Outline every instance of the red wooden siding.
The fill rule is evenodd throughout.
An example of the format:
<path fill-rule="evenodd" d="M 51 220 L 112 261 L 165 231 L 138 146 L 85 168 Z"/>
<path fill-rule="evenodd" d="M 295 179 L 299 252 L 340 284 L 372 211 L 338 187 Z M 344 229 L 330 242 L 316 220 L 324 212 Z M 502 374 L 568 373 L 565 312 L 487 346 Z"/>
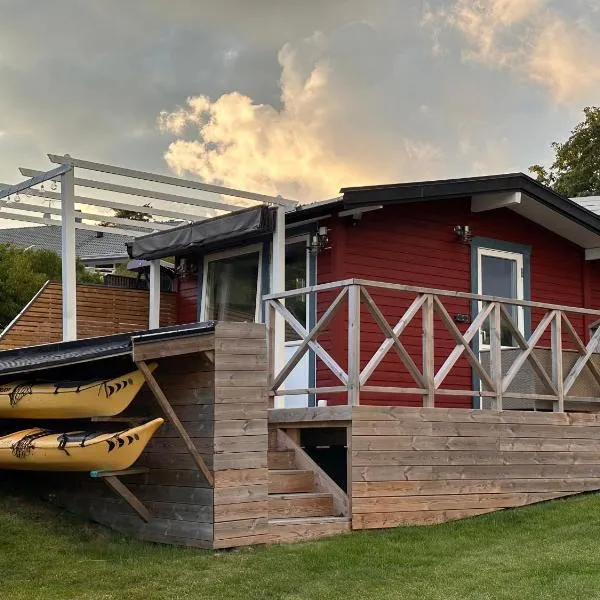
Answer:
<path fill-rule="evenodd" d="M 182 324 L 196 322 L 198 319 L 198 284 L 197 275 L 189 275 L 176 281 L 177 303 L 177 323 Z"/>
<path fill-rule="evenodd" d="M 473 235 L 509 242 L 530 245 L 532 249 L 530 267 L 531 298 L 536 301 L 584 307 L 587 301 L 598 307 L 600 300 L 600 270 L 594 268 L 585 294 L 584 251 L 568 241 L 506 209 L 471 214 L 469 199 L 446 202 L 430 202 L 391 207 L 365 214 L 356 226 L 336 220 L 330 222 L 332 250 L 318 257 L 318 283 L 354 277 L 396 283 L 471 292 L 470 245 L 459 242 L 453 230 L 454 225 L 469 225 Z M 370 385 L 415 387 L 415 383 L 392 351 L 369 381 Z M 390 323 L 396 323 L 414 296 L 384 292 L 372 292 L 373 297 Z M 361 326 L 362 364 L 366 364 L 383 339 L 383 335 L 368 313 L 363 309 Z M 331 337 L 323 336 L 322 342 L 342 365 L 346 366 L 347 340 L 343 316 L 332 327 Z M 421 345 L 421 322 L 416 318 L 401 338 L 416 362 L 420 367 Z M 470 389 L 472 378 L 470 365 L 464 359 L 454 370 L 443 386 L 456 389 Z M 436 320 L 436 367 L 440 366 L 454 345 L 450 334 L 444 335 L 441 323 Z M 408 398 L 399 396 L 362 394 L 362 403 L 375 403 L 421 404 L 421 397 Z M 471 407 L 472 399 L 467 397 L 438 397 L 437 405 L 451 407 Z M 451 315 L 470 312 L 469 301 L 445 299 L 444 304 Z M 318 386 L 337 385 L 337 381 L 320 362 L 317 368 Z M 584 319 L 573 317 L 572 321 L 582 336 L 585 332 Z M 343 395 L 329 396 L 330 402 L 345 402 Z M 532 328 L 540 319 L 539 310 L 532 313 Z M 319 301 L 318 306 L 321 313 L 325 302 Z M 468 325 L 458 325 L 463 331 Z"/>

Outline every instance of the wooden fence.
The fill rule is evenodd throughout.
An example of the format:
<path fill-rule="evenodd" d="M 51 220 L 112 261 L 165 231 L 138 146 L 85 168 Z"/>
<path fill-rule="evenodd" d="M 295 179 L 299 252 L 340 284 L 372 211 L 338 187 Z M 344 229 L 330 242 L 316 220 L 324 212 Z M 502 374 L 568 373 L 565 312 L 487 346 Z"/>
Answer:
<path fill-rule="evenodd" d="M 80 339 L 148 329 L 149 296 L 147 291 L 125 289 L 99 285 L 77 284 L 77 332 Z M 62 341 L 62 292 L 61 283 L 48 281 L 11 324 L 0 334 L 0 350 Z M 161 298 L 161 326 L 173 325 L 177 323 L 176 312 L 176 296 L 172 293 L 162 293 Z"/>
<path fill-rule="evenodd" d="M 265 296 L 272 370 L 275 363 L 274 355 L 276 322 L 280 318 L 301 338 L 301 343 L 293 355 L 277 373 L 273 373 L 270 387 L 272 396 L 307 394 L 346 393 L 350 405 L 359 405 L 361 392 L 369 393 L 422 396 L 423 407 L 434 407 L 436 396 L 468 396 L 485 398 L 492 409 L 502 410 L 504 399 L 551 401 L 555 411 L 564 412 L 566 402 L 600 402 L 600 367 L 592 359 L 600 341 L 599 327 L 585 343 L 580 325 L 574 326 L 574 317 L 584 322 L 600 319 L 600 311 L 581 308 L 458 292 L 352 279 Z M 284 382 L 309 349 L 339 381 L 339 385 L 290 390 L 282 388 Z M 338 294 L 322 312 L 316 324 L 309 331 L 285 305 L 285 299 L 333 292 Z M 317 339 L 329 326 L 344 304 L 347 304 L 347 369 L 343 367 Z M 369 385 L 370 378 L 391 350 L 395 351 L 412 381 L 411 386 Z M 367 361 L 361 360 L 361 313 L 367 311 L 383 333 L 384 340 Z M 398 322 L 390 323 L 372 296 L 373 290 L 412 298 Z M 466 360 L 480 384 L 468 387 L 443 386 L 459 362 Z M 511 389 L 511 385 L 526 364 L 543 385 L 543 390 L 530 393 Z M 451 299 L 460 299 L 472 305 L 469 325 L 462 331 L 444 304 Z M 403 333 L 417 325 L 420 320 L 421 339 L 419 356 L 412 355 L 402 340 Z M 589 371 L 596 384 L 589 397 L 569 394 L 585 370 Z M 453 347 L 440 364 L 436 364 L 436 341 L 441 335 L 453 339 Z M 551 370 L 547 370 L 535 351 L 543 341 L 551 355 Z M 507 370 L 502 368 L 503 351 L 510 347 L 517 348 L 518 353 Z M 577 353 L 577 360 L 565 371 L 564 346 Z M 533 331 L 526 335 L 524 325 L 526 313 L 529 318 L 534 311 L 536 315 Z M 479 352 L 484 346 L 489 354 L 484 365 Z"/>

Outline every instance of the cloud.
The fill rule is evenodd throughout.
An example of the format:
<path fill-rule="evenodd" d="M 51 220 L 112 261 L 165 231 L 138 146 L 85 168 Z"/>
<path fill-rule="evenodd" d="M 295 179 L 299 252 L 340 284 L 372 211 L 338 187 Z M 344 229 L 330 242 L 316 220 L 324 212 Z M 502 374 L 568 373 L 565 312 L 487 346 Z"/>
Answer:
<path fill-rule="evenodd" d="M 600 55 L 600 41 L 598 4 L 593 0 L 584 0 L 567 4 L 556 0 L 456 0 L 449 5 L 445 4 L 427 12 L 424 23 L 432 28 L 434 35 L 434 51 L 440 53 L 440 28 L 446 27 L 456 30 L 462 37 L 464 43 L 461 54 L 464 61 L 478 63 L 497 69 L 507 69 L 519 76 L 546 88 L 554 100 L 560 103 L 566 103 L 595 101 L 600 90 L 600 67 L 597 60 Z M 576 15 L 570 13 L 568 9 L 577 10 Z"/>
<path fill-rule="evenodd" d="M 199 139 L 177 139 L 170 144 L 165 156 L 169 166 L 179 174 L 193 173 L 207 181 L 305 200 L 314 200 L 334 196 L 343 185 L 360 185 L 406 177 L 424 177 L 434 173 L 443 153 L 433 141 L 416 135 L 398 119 L 398 105 L 390 101 L 397 93 L 398 80 L 390 79 L 397 56 L 371 24 L 356 23 L 328 36 L 318 32 L 296 44 L 285 44 L 279 53 L 281 72 L 281 107 L 256 103 L 248 96 L 234 92 L 212 100 L 206 96 L 190 97 L 185 106 L 161 113 L 160 124 L 162 130 L 180 136 L 191 126 Z"/>

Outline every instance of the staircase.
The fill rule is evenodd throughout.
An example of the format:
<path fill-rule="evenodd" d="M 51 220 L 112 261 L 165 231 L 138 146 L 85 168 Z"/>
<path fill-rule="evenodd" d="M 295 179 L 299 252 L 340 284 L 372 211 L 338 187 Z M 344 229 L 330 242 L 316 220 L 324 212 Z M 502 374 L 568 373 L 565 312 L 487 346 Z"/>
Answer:
<path fill-rule="evenodd" d="M 296 451 L 270 448 L 268 455 L 268 467 L 269 471 L 268 498 L 269 525 L 272 542 L 287 542 L 307 540 L 350 532 L 351 522 L 349 518 L 335 514 L 333 496 L 329 492 L 316 490 L 315 471 L 296 468 Z"/>

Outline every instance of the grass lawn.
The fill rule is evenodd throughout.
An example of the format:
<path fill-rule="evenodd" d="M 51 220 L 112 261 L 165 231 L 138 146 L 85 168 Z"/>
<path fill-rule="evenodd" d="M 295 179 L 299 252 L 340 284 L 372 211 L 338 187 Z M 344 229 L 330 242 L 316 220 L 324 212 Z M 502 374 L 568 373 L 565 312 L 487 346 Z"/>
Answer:
<path fill-rule="evenodd" d="M 0 596 L 1 600 L 74 599 L 162 600 L 175 598 L 224 600 L 283 599 L 324 599 L 365 600 L 396 599 L 439 600 L 501 598 L 517 600 L 550 598 L 564 600 L 600 598 L 600 496 L 588 495 L 438 526 L 357 533 L 349 536 L 284 546 L 259 547 L 216 552 L 174 548 L 133 541 L 94 525 L 60 514 L 48 505 L 34 503 L 6 493 L 0 493 Z"/>

